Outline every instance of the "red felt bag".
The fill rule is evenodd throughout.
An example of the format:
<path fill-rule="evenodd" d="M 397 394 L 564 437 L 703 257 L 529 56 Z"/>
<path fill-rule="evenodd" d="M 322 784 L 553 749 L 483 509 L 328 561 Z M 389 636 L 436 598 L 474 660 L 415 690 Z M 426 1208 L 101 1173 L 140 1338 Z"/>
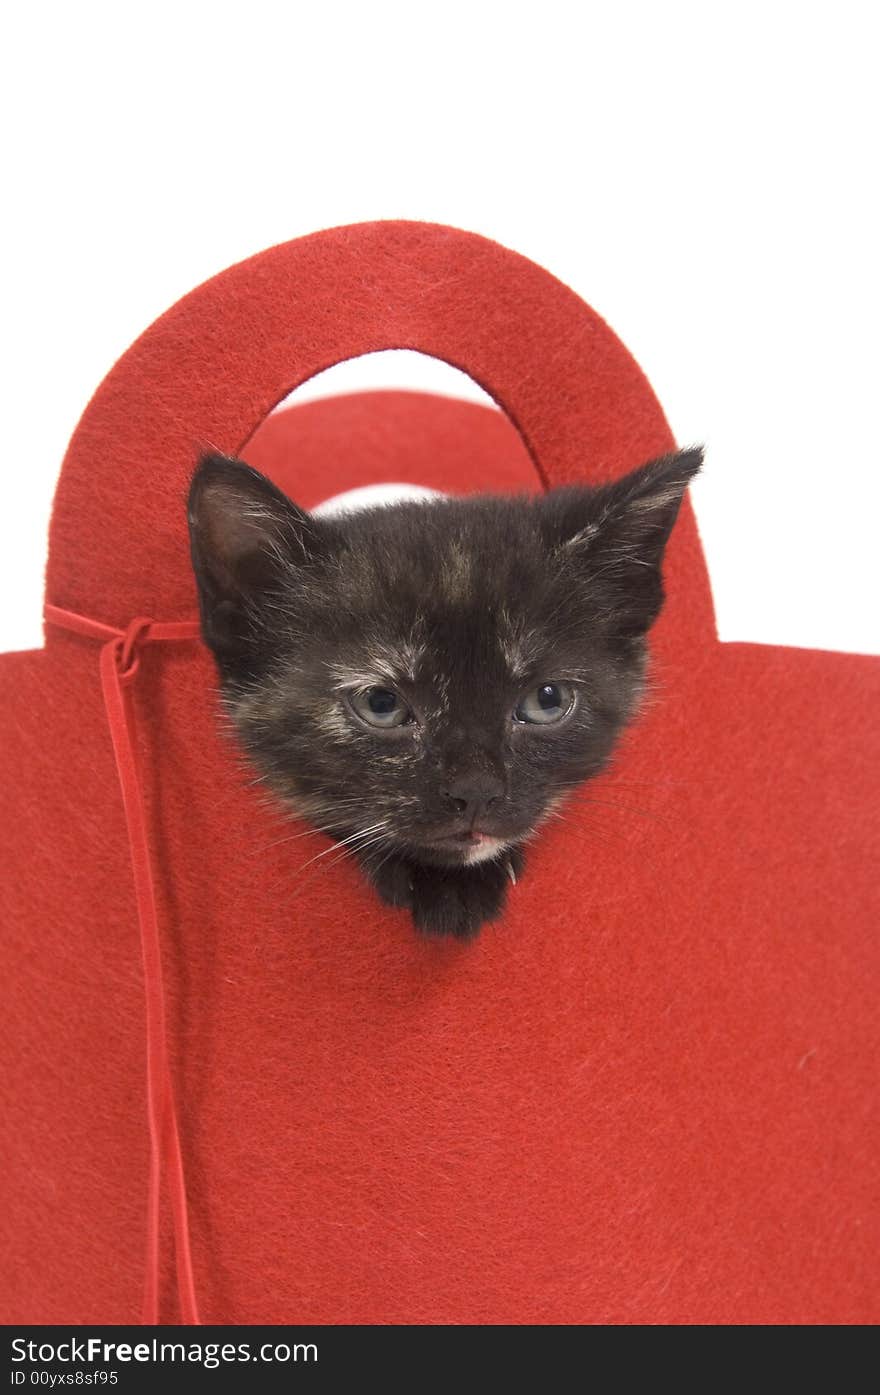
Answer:
<path fill-rule="evenodd" d="M 65 459 L 52 518 L 45 649 L 0 657 L 3 804 L 2 1243 L 0 1316 L 7 1322 L 129 1322 L 139 1317 L 220 1322 L 595 1323 L 870 1322 L 878 1314 L 877 893 L 880 662 L 855 656 L 717 642 L 704 561 L 687 501 L 666 554 L 667 606 L 653 634 L 655 696 L 588 797 L 542 832 L 504 918 L 469 944 L 420 940 L 405 915 L 381 906 L 351 861 L 334 854 L 297 871 L 327 840 L 289 826 L 259 792 L 217 715 L 215 670 L 195 631 L 184 500 L 199 445 L 244 455 L 305 506 L 354 485 L 394 478 L 461 493 L 608 480 L 674 444 L 647 381 L 608 327 L 569 290 L 534 264 L 477 236 L 423 223 L 377 223 L 333 230 L 274 248 L 212 279 L 159 319 L 113 369 L 84 414 Z M 416 348 L 466 370 L 507 413 L 420 393 L 367 393 L 267 414 L 298 384 L 339 360 L 385 348 Z"/>

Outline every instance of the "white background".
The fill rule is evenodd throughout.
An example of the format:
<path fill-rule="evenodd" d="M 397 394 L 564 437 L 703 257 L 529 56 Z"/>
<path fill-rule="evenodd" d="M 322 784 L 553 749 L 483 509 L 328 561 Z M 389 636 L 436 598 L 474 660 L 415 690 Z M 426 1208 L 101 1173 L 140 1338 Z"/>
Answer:
<path fill-rule="evenodd" d="M 51 493 L 65 445 L 87 400 L 114 360 L 148 323 L 201 280 L 260 249 L 328 225 L 404 216 L 453 224 L 491 236 L 546 266 L 594 306 L 623 339 L 652 380 L 680 442 L 707 442 L 707 472 L 693 490 L 724 638 L 878 652 L 878 254 L 876 6 L 868 3 L 586 3 L 302 4 L 180 3 L 172 5 L 30 4 L 3 20 L 2 318 L 3 468 L 0 516 L 0 650 L 39 646 L 42 575 Z M 432 361 L 391 354 L 338 369 L 318 389 L 411 384 L 458 391 L 455 374 Z"/>

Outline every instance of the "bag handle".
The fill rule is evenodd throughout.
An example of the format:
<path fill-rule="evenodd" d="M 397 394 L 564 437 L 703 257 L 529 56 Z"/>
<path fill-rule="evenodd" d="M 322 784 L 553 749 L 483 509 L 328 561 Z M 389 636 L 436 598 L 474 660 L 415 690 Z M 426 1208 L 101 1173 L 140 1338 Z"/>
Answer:
<path fill-rule="evenodd" d="M 638 365 L 605 323 L 566 286 L 529 260 L 480 236 L 431 223 L 388 221 L 340 227 L 287 242 L 239 263 L 195 289 L 153 324 L 116 364 L 90 401 L 67 450 L 53 505 L 46 601 L 123 627 L 137 614 L 170 621 L 197 614 L 186 532 L 185 499 L 197 451 L 207 444 L 237 455 L 266 415 L 298 385 L 342 360 L 385 349 L 415 349 L 464 370 L 503 408 L 519 431 L 545 485 L 607 480 L 675 446 L 661 409 Z M 692 513 L 686 501 L 667 554 L 666 577 L 688 587 L 687 627 L 704 640 L 715 633 L 710 595 Z"/>

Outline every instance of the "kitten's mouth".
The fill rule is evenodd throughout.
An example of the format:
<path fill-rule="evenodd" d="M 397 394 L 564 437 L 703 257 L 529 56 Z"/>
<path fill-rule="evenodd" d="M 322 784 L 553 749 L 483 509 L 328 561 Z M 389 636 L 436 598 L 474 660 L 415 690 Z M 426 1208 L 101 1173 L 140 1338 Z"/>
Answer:
<path fill-rule="evenodd" d="M 487 833 L 473 829 L 466 830 L 443 836 L 438 841 L 445 844 L 447 843 L 458 844 L 465 846 L 478 846 L 485 843 L 497 843 L 501 840 Z"/>
<path fill-rule="evenodd" d="M 450 834 L 438 835 L 423 843 L 421 855 L 431 861 L 435 860 L 448 865 L 457 865 L 463 862 L 467 864 L 484 861 L 493 858 L 509 845 L 512 839 L 500 837 L 478 829 L 465 829 Z"/>

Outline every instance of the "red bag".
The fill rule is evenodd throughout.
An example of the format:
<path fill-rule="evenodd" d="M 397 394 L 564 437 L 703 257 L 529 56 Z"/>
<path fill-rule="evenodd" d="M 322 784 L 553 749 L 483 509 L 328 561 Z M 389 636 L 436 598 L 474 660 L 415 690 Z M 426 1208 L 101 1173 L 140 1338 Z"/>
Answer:
<path fill-rule="evenodd" d="M 716 642 L 706 570 L 687 500 L 666 554 L 667 606 L 652 636 L 656 698 L 626 737 L 611 771 L 540 835 L 504 918 L 467 944 L 419 939 L 405 914 L 382 907 L 351 860 L 329 855 L 298 878 L 297 867 L 328 843 L 320 834 L 283 842 L 293 830 L 262 796 L 218 719 L 213 662 L 197 637 L 183 502 L 199 445 L 246 456 L 306 507 L 347 487 L 394 478 L 461 493 L 608 480 L 674 445 L 647 381 L 613 334 L 572 292 L 532 263 L 477 236 L 426 224 L 379 223 L 332 230 L 267 251 L 207 282 L 160 319 L 116 365 L 85 412 L 65 460 L 52 520 L 45 650 L 0 657 L 4 809 L 2 1077 L 4 1170 L 2 1316 L 6 1322 L 123 1323 L 137 1319 L 326 1323 L 846 1323 L 878 1320 L 877 893 L 880 664 L 873 658 Z M 299 383 L 339 360 L 385 348 L 417 348 L 466 370 L 508 413 L 423 394 L 373 392 L 266 414 Z"/>

